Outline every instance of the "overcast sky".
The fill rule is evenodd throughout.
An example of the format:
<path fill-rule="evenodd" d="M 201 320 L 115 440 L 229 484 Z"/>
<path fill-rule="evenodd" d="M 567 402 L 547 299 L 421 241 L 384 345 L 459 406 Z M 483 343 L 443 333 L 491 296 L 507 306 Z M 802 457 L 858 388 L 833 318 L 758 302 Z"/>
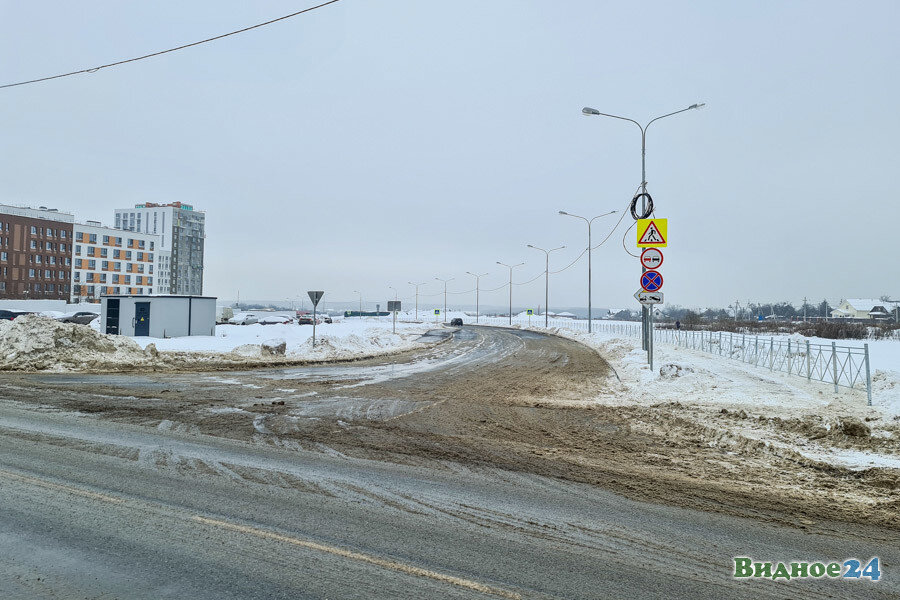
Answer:
<path fill-rule="evenodd" d="M 585 223 L 557 214 L 560 209 L 587 216 L 625 209 L 640 181 L 640 130 L 626 121 L 580 115 L 583 105 L 641 121 L 704 101 L 708 106 L 656 122 L 647 133 L 647 177 L 659 217 L 669 218 L 669 242 L 662 271 L 667 302 L 700 307 L 762 301 L 900 295 L 897 260 L 900 156 L 899 2 L 684 2 L 344 0 L 334 5 L 248 33 L 113 69 L 0 91 L 0 203 L 56 207 L 111 224 L 114 209 L 144 202 L 188 202 L 207 214 L 205 293 L 227 298 L 286 298 L 323 288 L 329 300 L 392 298 L 392 285 L 410 299 L 409 281 L 430 282 L 421 292 L 434 293 L 442 286 L 433 277 L 453 277 L 448 289 L 462 291 L 475 287 L 465 271 L 488 272 L 482 287 L 497 288 L 509 275 L 495 261 L 528 263 L 515 271 L 515 281 L 530 280 L 544 271 L 544 255 L 525 246 L 568 247 L 551 255 L 551 270 L 567 266 L 586 247 Z M 315 1 L 0 2 L 0 84 L 85 68 L 208 37 L 312 6 Z M 622 247 L 631 216 L 593 256 L 595 306 L 634 306 L 640 266 Z M 586 305 L 587 263 L 585 258 L 551 279 L 551 307 Z M 515 305 L 543 304 L 543 278 L 513 289 Z M 596 220 L 593 241 L 602 241 L 618 218 Z M 506 304 L 507 290 L 482 294 L 482 304 Z M 625 242 L 634 251 L 633 230 Z"/>

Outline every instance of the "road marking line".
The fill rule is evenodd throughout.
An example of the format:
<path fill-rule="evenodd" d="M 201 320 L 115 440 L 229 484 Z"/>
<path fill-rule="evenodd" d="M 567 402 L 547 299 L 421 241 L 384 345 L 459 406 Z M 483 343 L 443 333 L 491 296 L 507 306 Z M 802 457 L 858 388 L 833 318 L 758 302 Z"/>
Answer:
<path fill-rule="evenodd" d="M 315 542 L 287 536 L 264 530 L 200 516 L 194 516 L 193 520 L 201 523 L 256 536 L 261 538 L 273 540 L 370 564 L 403 573 L 432 579 L 483 593 L 513 600 L 520 600 L 521 596 L 516 593 L 482 584 L 474 581 L 452 576 L 407 564 L 381 558 Z"/>
<path fill-rule="evenodd" d="M 50 489 L 62 491 L 110 503 L 124 503 L 123 499 L 66 485 L 56 483 L 41 479 L 23 475 L 0 469 L 0 476 Z"/>

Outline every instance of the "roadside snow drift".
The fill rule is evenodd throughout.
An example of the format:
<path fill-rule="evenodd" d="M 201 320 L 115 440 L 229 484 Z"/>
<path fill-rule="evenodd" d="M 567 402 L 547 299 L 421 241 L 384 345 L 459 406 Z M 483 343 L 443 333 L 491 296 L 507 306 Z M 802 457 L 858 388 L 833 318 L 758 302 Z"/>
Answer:
<path fill-rule="evenodd" d="M 38 371 L 125 371 L 134 369 L 169 370 L 198 370 L 356 359 L 404 351 L 421 346 L 417 339 L 430 328 L 419 325 L 398 326 L 398 334 L 391 333 L 390 324 L 377 321 L 317 328 L 317 342 L 314 349 L 311 342 L 311 326 L 278 325 L 218 326 L 217 335 L 167 339 L 137 338 L 102 334 L 89 326 L 64 323 L 39 315 L 26 315 L 11 321 L 0 321 L 0 370 Z"/>

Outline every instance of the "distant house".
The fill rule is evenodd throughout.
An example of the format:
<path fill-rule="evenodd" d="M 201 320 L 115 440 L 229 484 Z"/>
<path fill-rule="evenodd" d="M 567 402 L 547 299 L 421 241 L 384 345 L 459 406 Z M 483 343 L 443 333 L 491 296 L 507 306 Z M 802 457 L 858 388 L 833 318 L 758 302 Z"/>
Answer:
<path fill-rule="evenodd" d="M 832 318 L 855 319 L 887 319 L 892 317 L 899 303 L 890 301 L 883 301 L 878 299 L 853 298 L 842 300 L 839 306 L 831 311 Z"/>

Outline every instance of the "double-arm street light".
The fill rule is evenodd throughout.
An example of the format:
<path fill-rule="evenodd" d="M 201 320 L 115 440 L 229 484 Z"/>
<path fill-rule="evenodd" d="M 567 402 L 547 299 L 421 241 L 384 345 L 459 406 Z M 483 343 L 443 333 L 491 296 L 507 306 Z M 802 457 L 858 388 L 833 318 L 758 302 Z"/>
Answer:
<path fill-rule="evenodd" d="M 444 318 L 446 323 L 447 313 L 447 283 L 455 278 L 442 279 L 435 276 L 435 279 L 444 283 Z"/>
<path fill-rule="evenodd" d="M 415 307 L 416 321 L 418 321 L 418 289 L 420 285 L 425 285 L 425 282 L 419 283 L 407 282 L 411 285 L 415 287 Z"/>
<path fill-rule="evenodd" d="M 603 116 L 631 122 L 638 126 L 641 131 L 642 139 L 642 156 L 641 199 L 642 203 L 641 214 L 642 219 L 648 216 L 647 212 L 646 163 L 646 132 L 650 125 L 655 121 L 691 110 L 702 108 L 706 103 L 695 103 L 686 108 L 669 113 L 653 118 L 644 125 L 630 118 L 601 112 L 593 108 L 584 107 L 581 112 L 587 116 Z M 647 306 L 642 306 L 642 347 L 648 351 L 648 360 L 651 370 L 653 366 L 652 343 L 652 313 Z M 636 210 L 633 205 L 632 211 Z"/>
<path fill-rule="evenodd" d="M 592 251 L 591 232 L 591 225 L 594 220 L 601 217 L 616 213 L 618 211 L 612 211 L 594 217 L 590 219 L 577 215 L 572 214 L 565 211 L 559 210 L 560 215 L 570 216 L 584 220 L 588 226 L 588 244 L 587 248 L 588 256 L 588 332 L 592 333 L 592 327 L 591 323 L 592 319 L 592 304 L 591 281 L 591 255 Z"/>
<path fill-rule="evenodd" d="M 355 293 L 359 294 L 359 315 L 360 319 L 363 315 L 362 314 L 362 293 L 359 291 L 354 290 L 354 294 Z"/>
<path fill-rule="evenodd" d="M 473 273 L 467 271 L 466 273 L 475 277 L 476 279 L 476 323 L 480 322 L 479 321 L 479 301 L 480 287 L 479 282 L 481 276 L 487 275 L 487 273 L 479 274 Z"/>
<path fill-rule="evenodd" d="M 516 267 L 524 265 L 525 263 L 521 263 L 514 265 L 510 265 L 497 261 L 498 266 L 499 265 L 509 268 L 509 323 L 511 326 L 512 308 L 512 269 Z"/>
<path fill-rule="evenodd" d="M 549 327 L 548 326 L 549 293 L 549 254 L 554 251 L 563 249 L 567 246 L 563 246 L 547 250 L 527 243 L 527 247 L 545 252 L 545 308 L 544 312 L 545 316 L 545 328 Z"/>

